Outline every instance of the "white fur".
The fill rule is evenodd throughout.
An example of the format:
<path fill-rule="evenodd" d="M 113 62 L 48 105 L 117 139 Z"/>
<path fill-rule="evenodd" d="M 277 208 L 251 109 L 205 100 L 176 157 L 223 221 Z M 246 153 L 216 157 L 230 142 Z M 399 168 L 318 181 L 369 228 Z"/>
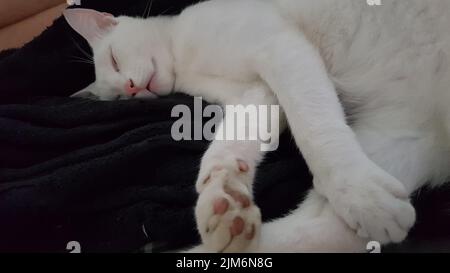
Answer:
<path fill-rule="evenodd" d="M 235 238 L 231 248 L 225 249 L 226 228 L 211 237 L 200 232 L 206 244 L 194 250 L 257 251 L 362 251 L 369 238 L 385 243 L 403 241 L 415 220 L 415 213 L 408 199 L 409 195 L 425 183 L 442 184 L 450 175 L 450 107 L 450 72 L 449 68 L 450 46 L 450 2 L 446 0 L 383 0 L 383 6 L 368 6 L 364 0 L 213 0 L 189 7 L 180 16 L 145 19 L 117 18 L 118 23 L 96 43 L 92 43 L 96 67 L 97 81 L 91 89 L 103 100 L 125 95 L 123 87 L 128 78 L 144 87 L 155 70 L 157 87 L 152 92 L 162 96 L 176 90 L 223 104 L 241 103 L 244 98 L 246 104 L 272 103 L 276 98 L 283 109 L 292 132 L 314 176 L 315 189 L 298 209 L 283 219 L 262 226 L 259 248 L 250 248 L 243 238 Z M 236 159 L 246 160 L 252 170 L 245 181 L 251 181 L 255 169 L 263 156 L 254 143 L 236 141 L 212 144 L 202 163 L 199 181 L 216 166 L 232 166 Z M 201 229 L 211 219 L 212 195 L 224 193 L 218 189 L 201 192 L 197 209 L 197 220 Z M 112 69 L 109 49 L 112 45 L 121 69 L 119 74 Z M 248 96 L 248 90 L 255 90 L 255 85 L 261 96 Z M 256 213 L 250 213 L 247 220 L 257 224 Z M 222 223 L 229 225 L 225 216 Z M 251 193 L 250 184 L 245 190 Z"/>

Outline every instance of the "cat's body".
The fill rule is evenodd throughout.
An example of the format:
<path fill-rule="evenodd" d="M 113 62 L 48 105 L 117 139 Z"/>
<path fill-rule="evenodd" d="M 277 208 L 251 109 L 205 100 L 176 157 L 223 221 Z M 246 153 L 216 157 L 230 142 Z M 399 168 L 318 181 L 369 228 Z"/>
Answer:
<path fill-rule="evenodd" d="M 418 0 L 383 1 L 384 6 L 370 6 L 359 0 L 215 0 L 192 6 L 176 17 L 143 20 L 120 17 L 116 19 L 93 14 L 88 17 L 107 26 L 89 29 L 89 19 L 77 23 L 77 14 L 65 14 L 70 24 L 89 40 L 94 50 L 97 75 L 96 92 L 102 99 L 110 99 L 120 95 L 127 97 L 146 89 L 161 96 L 176 90 L 222 104 L 272 104 L 280 102 L 294 136 L 314 175 L 315 189 L 298 209 L 287 217 L 260 227 L 260 212 L 251 201 L 251 185 L 256 167 L 263 156 L 256 141 L 214 141 L 203 160 L 197 185 L 200 195 L 196 211 L 199 230 L 205 245 L 197 250 L 234 251 L 362 251 L 369 237 L 385 243 L 402 241 L 415 220 L 414 211 L 408 201 L 408 195 L 427 182 L 442 183 L 450 176 L 450 111 L 447 105 L 450 101 L 450 2 L 443 0 L 424 1 Z M 112 51 L 120 68 L 110 64 Z M 345 106 L 348 122 L 346 122 L 341 102 Z"/>
<path fill-rule="evenodd" d="M 365 130 L 384 131 L 394 137 L 402 136 L 411 142 L 420 139 L 416 148 L 426 147 L 433 156 L 423 161 L 429 163 L 419 171 L 423 175 L 416 182 L 427 180 L 436 184 L 442 183 L 448 177 L 450 170 L 449 116 L 450 76 L 450 2 L 443 0 L 424 1 L 416 0 L 410 1 L 394 0 L 382 1 L 383 6 L 370 6 L 364 1 L 351 1 L 328 0 L 314 1 L 278 0 L 285 11 L 296 20 L 312 43 L 320 50 L 329 75 L 344 106 L 348 121 L 354 130 L 361 133 Z M 411 192 L 421 185 L 406 183 L 407 190 Z M 382 151 L 381 147 L 366 147 L 372 149 Z M 384 137 L 381 133 L 373 138 Z M 410 158 L 406 152 L 403 158 Z"/>

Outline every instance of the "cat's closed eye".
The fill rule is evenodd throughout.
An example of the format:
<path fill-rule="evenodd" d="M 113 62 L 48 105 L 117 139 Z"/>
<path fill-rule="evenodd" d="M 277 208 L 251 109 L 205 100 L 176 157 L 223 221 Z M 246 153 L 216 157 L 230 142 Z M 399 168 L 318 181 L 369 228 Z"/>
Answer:
<path fill-rule="evenodd" d="M 120 70 L 117 62 L 115 58 L 111 47 L 111 60 L 113 67 L 116 72 L 119 72 Z"/>

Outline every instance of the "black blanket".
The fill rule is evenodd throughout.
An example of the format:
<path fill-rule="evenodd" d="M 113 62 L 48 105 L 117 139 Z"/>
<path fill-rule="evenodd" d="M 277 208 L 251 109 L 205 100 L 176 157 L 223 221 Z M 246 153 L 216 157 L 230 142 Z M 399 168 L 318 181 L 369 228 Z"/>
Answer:
<path fill-rule="evenodd" d="M 83 88 L 94 80 L 93 66 L 77 61 L 90 47 L 60 18 L 47 30 L 32 42 L 20 49 L 5 51 L 0 56 L 0 251 L 65 252 L 68 241 L 79 241 L 84 252 L 133 252 L 151 242 L 153 251 L 171 250 L 199 243 L 193 213 L 196 197 L 194 186 L 200 158 L 208 145 L 208 141 L 173 141 L 170 131 L 174 119 L 169 116 L 173 106 L 181 103 L 193 108 L 193 98 L 177 95 L 150 101 L 126 101 L 104 102 L 68 98 L 67 96 Z M 287 131 L 282 137 L 280 148 L 267 156 L 257 175 L 255 188 L 256 202 L 261 207 L 264 221 L 279 217 L 297 206 L 311 185 L 311 176 L 290 135 Z M 414 199 L 419 221 L 405 244 L 388 249 L 392 251 L 450 250 L 450 218 L 447 214 L 450 188 L 422 189 Z M 122 1 L 84 1 L 82 6 L 116 14 L 141 16 L 150 1 L 144 0 Z M 154 0 L 150 14 L 174 14 L 195 1 L 189 0 Z"/>

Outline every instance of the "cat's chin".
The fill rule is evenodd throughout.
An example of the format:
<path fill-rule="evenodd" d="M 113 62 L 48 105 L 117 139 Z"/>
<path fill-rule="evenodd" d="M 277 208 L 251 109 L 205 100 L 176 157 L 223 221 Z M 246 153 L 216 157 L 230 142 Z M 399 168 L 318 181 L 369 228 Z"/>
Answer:
<path fill-rule="evenodd" d="M 154 93 L 149 91 L 144 91 L 137 93 L 134 97 L 135 99 L 148 100 L 153 99 L 157 99 L 158 97 L 159 96 Z"/>

